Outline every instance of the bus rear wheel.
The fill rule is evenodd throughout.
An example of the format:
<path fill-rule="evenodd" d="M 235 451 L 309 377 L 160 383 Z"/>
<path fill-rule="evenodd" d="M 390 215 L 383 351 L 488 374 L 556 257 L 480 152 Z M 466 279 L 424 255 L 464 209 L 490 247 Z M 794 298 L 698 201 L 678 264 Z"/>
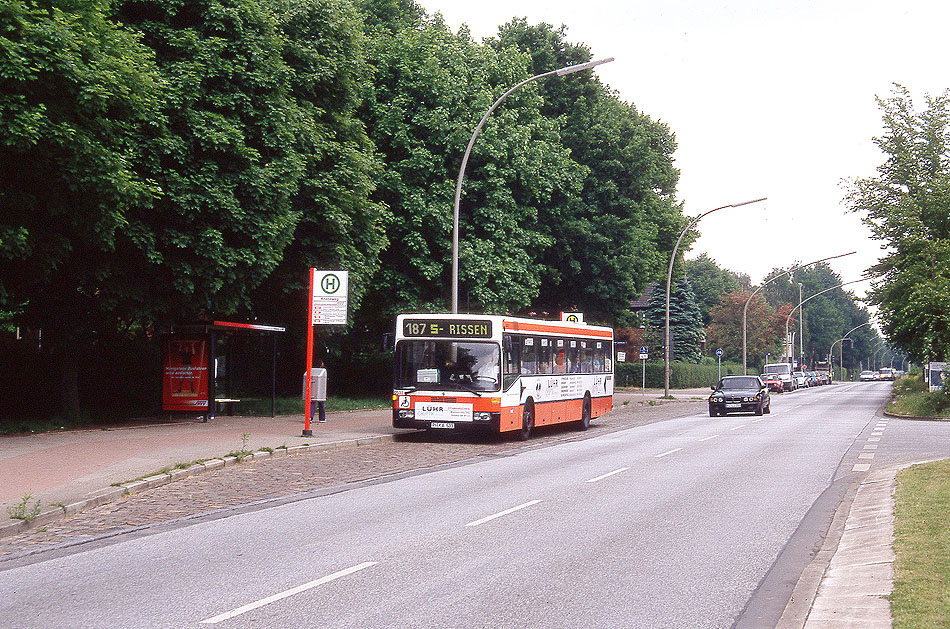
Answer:
<path fill-rule="evenodd" d="M 585 395 L 582 406 L 582 416 L 578 423 L 578 430 L 585 431 L 589 428 L 591 419 L 591 399 L 589 395 Z"/>
<path fill-rule="evenodd" d="M 534 426 L 534 413 L 533 404 L 530 400 L 524 404 L 522 427 L 518 434 L 520 440 L 525 441 L 529 439 L 532 430 Z"/>

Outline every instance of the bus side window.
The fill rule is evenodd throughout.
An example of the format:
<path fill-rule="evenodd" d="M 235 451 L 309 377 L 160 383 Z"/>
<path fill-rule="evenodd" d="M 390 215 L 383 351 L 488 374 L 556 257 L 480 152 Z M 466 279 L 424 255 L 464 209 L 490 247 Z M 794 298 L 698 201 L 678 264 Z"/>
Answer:
<path fill-rule="evenodd" d="M 602 373 L 606 371 L 606 350 L 603 343 L 599 342 L 596 344 L 601 347 L 595 348 L 594 355 L 593 371 L 596 373 Z"/>
<path fill-rule="evenodd" d="M 563 374 L 567 373 L 567 364 L 564 339 L 556 339 L 554 342 L 555 345 L 554 350 L 554 366 L 553 373 L 559 374 Z"/>
<path fill-rule="evenodd" d="M 553 373 L 552 366 L 553 355 L 552 350 L 553 348 L 550 339 L 544 338 L 535 340 L 538 344 L 538 373 L 545 374 L 549 374 Z"/>
<path fill-rule="evenodd" d="M 537 374 L 537 353 L 536 340 L 532 337 L 525 337 L 523 340 L 521 356 L 521 374 Z"/>

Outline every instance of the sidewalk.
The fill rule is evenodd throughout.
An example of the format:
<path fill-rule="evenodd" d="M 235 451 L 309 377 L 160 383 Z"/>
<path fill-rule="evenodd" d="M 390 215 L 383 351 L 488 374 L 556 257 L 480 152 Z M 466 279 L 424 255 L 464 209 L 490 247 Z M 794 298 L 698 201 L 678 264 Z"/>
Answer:
<path fill-rule="evenodd" d="M 113 483 L 125 482 L 176 464 L 217 457 L 242 449 L 243 435 L 248 433 L 245 449 L 255 451 L 263 447 L 297 446 L 305 444 L 327 444 L 367 438 L 388 438 L 404 430 L 394 429 L 391 424 L 391 410 L 331 412 L 326 423 L 312 422 L 313 437 L 302 437 L 303 415 L 270 417 L 218 416 L 206 423 L 193 419 L 134 426 L 52 432 L 31 435 L 0 437 L 0 518 L 6 519 L 7 507 L 21 500 L 28 492 L 41 501 L 43 510 L 56 503 L 71 504 L 109 487 Z"/>

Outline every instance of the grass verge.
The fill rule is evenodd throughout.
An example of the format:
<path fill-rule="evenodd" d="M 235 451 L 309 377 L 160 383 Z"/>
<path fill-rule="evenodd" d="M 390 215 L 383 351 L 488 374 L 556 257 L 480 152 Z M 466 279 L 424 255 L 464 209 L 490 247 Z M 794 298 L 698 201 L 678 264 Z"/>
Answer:
<path fill-rule="evenodd" d="M 943 391 L 929 392 L 919 375 L 901 377 L 895 382 L 892 392 L 892 398 L 887 407 L 888 412 L 900 415 L 919 417 L 943 417 L 950 418 L 950 397 Z"/>
<path fill-rule="evenodd" d="M 383 409 L 392 407 L 392 401 L 390 396 L 371 396 L 349 397 L 330 396 L 325 405 L 326 412 L 357 410 Z M 236 414 L 247 416 L 270 416 L 270 398 L 243 398 L 239 408 L 235 409 Z M 304 410 L 302 399 L 297 397 L 277 397 L 275 403 L 275 415 L 302 414 Z"/>
<path fill-rule="evenodd" d="M 950 623 L 950 524 L 947 517 L 950 507 L 950 460 L 911 466 L 898 474 L 895 502 L 895 537 L 894 548 L 896 556 L 894 592 L 889 596 L 895 628 L 947 627 Z"/>

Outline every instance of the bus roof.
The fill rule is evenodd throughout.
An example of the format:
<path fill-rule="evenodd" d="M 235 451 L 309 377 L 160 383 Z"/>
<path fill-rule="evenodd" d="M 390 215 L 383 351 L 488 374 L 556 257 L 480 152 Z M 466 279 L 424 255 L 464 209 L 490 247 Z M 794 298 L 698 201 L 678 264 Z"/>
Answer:
<path fill-rule="evenodd" d="M 423 314 L 402 314 L 397 316 L 397 336 L 401 336 L 401 323 L 403 319 L 461 320 L 468 321 L 492 321 L 493 325 L 502 330 L 512 332 L 532 332 L 542 334 L 566 334 L 607 339 L 613 339 L 613 329 L 609 327 L 590 325 L 584 323 L 526 318 L 503 315 L 484 315 L 437 313 L 427 313 Z"/>

